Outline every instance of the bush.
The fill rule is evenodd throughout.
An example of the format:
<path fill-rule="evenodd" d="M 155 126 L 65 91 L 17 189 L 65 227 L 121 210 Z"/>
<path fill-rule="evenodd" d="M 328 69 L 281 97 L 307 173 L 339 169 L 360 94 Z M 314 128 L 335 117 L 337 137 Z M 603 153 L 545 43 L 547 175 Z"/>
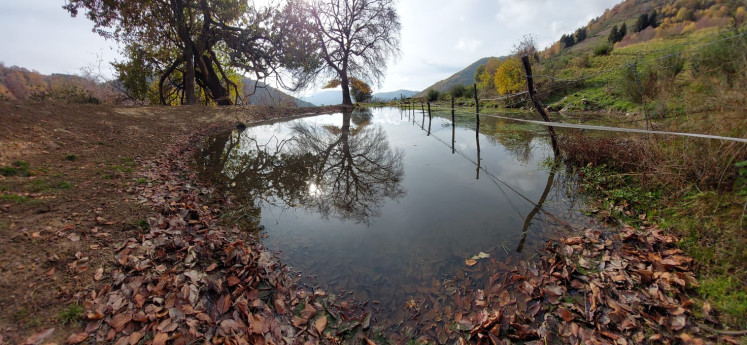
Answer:
<path fill-rule="evenodd" d="M 639 72 L 637 65 L 631 65 L 630 67 L 625 69 L 622 74 L 622 79 L 620 85 L 622 93 L 626 95 L 630 100 L 637 104 L 643 104 L 645 99 L 654 99 L 658 92 L 658 75 L 657 70 L 647 65 L 644 65 Z"/>
<path fill-rule="evenodd" d="M 661 74 L 665 77 L 669 79 L 674 79 L 678 75 L 684 70 L 685 62 L 685 58 L 679 53 L 671 53 L 664 56 L 660 61 L 659 66 L 659 70 Z"/>
<path fill-rule="evenodd" d="M 461 84 L 457 84 L 459 85 L 454 85 L 450 90 L 449 92 L 451 96 L 455 98 L 464 97 L 466 87 Z"/>
<path fill-rule="evenodd" d="M 594 48 L 594 56 L 601 56 L 608 55 L 612 52 L 614 48 L 612 44 L 610 43 L 604 43 Z"/>
<path fill-rule="evenodd" d="M 439 95 L 439 93 L 437 90 L 433 89 L 428 89 L 427 94 L 427 101 L 432 102 L 437 100 Z"/>

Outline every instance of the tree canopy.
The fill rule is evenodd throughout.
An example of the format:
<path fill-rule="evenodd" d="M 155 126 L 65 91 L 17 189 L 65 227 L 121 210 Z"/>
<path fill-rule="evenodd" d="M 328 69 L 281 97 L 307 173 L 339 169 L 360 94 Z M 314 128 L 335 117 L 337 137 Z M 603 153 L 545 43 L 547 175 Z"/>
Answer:
<path fill-rule="evenodd" d="M 380 82 L 389 58 L 398 55 L 401 23 L 394 7 L 394 0 L 292 0 L 293 4 L 304 11 L 310 23 L 317 54 L 321 57 L 324 66 L 316 72 L 329 75 L 341 81 L 344 105 L 351 105 L 350 85 L 351 77 L 372 82 Z"/>
<path fill-rule="evenodd" d="M 133 87 L 141 97 L 146 81 L 157 77 L 158 97 L 161 103 L 195 104 L 199 99 L 223 105 L 232 104 L 231 94 L 238 98 L 240 88 L 236 81 L 234 69 L 252 74 L 255 80 L 262 80 L 272 75 L 279 75 L 281 67 L 290 80 L 287 84 L 282 78 L 281 83 L 289 89 L 296 89 L 308 83 L 310 72 L 319 68 L 306 30 L 301 30 L 303 23 L 295 6 L 288 4 L 279 9 L 271 8 L 256 8 L 244 1 L 236 0 L 107 0 L 68 0 L 64 8 L 74 16 L 85 10 L 86 17 L 94 22 L 94 31 L 107 38 L 116 40 L 124 45 L 127 61 L 114 64 L 121 78 L 127 87 Z"/>

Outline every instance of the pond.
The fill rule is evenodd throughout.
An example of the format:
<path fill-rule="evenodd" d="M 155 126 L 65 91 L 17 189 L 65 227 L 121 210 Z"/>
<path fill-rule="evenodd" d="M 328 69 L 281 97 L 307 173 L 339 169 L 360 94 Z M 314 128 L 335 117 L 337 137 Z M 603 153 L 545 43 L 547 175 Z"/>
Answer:
<path fill-rule="evenodd" d="M 455 280 L 466 280 L 478 288 L 488 277 L 487 265 L 498 262 L 508 265 L 535 255 L 547 240 L 571 228 L 593 226 L 593 221 L 582 214 L 562 174 L 554 173 L 555 159 L 546 128 L 481 116 L 478 133 L 474 115 L 454 114 L 450 111 L 427 113 L 396 108 L 373 108 L 342 114 L 320 115 L 226 132 L 207 139 L 199 159 L 202 176 L 220 188 L 228 189 L 243 206 L 233 219 L 260 223 L 262 242 L 299 275 L 302 283 L 336 294 L 348 294 L 359 301 L 369 301 L 379 319 L 399 320 L 408 318 L 406 307 L 414 302 L 433 310 L 444 308 L 452 302 Z"/>

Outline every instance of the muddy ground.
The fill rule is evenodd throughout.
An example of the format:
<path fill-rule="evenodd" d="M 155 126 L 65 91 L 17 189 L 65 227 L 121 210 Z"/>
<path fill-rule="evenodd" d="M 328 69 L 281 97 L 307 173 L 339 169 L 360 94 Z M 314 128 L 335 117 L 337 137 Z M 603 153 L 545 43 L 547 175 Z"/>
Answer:
<path fill-rule="evenodd" d="M 20 344 L 39 332 L 54 328 L 45 341 L 64 343 L 68 336 L 80 328 L 74 317 L 77 309 L 74 305 L 83 305 L 85 292 L 92 290 L 101 279 L 101 272 L 111 266 L 115 246 L 125 239 L 136 236 L 153 212 L 150 208 L 134 201 L 134 197 L 127 191 L 142 181 L 135 177 L 142 164 L 163 153 L 165 147 L 201 129 L 213 126 L 229 128 L 240 121 L 244 123 L 309 114 L 340 111 L 335 107 L 313 108 L 233 107 L 220 108 L 199 106 L 171 107 L 119 107 L 103 105 L 75 105 L 58 103 L 0 102 L 0 167 L 5 167 L 0 178 L 0 301 L 0 343 Z"/>

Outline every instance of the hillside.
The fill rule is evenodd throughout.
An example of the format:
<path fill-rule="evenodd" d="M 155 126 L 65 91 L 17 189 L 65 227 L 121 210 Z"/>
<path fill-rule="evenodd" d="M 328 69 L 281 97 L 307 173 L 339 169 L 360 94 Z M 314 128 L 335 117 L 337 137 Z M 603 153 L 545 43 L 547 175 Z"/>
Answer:
<path fill-rule="evenodd" d="M 327 105 L 336 105 L 342 103 L 342 90 L 326 90 L 315 93 L 309 96 L 302 97 L 301 100 L 318 106 Z"/>
<path fill-rule="evenodd" d="M 247 78 L 242 79 L 243 87 L 243 91 L 245 95 L 251 94 L 248 99 L 248 103 L 254 105 L 279 106 L 314 107 L 314 104 L 298 99 L 287 94 L 262 82 L 259 83 L 256 89 L 254 89 L 255 81 Z"/>
<path fill-rule="evenodd" d="M 413 96 L 416 97 L 425 97 L 427 90 L 432 89 L 441 92 L 448 92 L 453 86 L 460 85 L 472 85 L 474 82 L 474 76 L 475 72 L 480 65 L 484 65 L 488 61 L 489 57 L 480 59 L 458 72 L 453 75 L 430 86 Z"/>
<path fill-rule="evenodd" d="M 377 100 L 384 101 L 388 101 L 396 99 L 403 97 L 407 98 L 412 96 L 418 93 L 418 91 L 404 90 L 395 90 L 397 91 L 385 92 L 377 92 L 372 95 L 372 99 Z"/>

